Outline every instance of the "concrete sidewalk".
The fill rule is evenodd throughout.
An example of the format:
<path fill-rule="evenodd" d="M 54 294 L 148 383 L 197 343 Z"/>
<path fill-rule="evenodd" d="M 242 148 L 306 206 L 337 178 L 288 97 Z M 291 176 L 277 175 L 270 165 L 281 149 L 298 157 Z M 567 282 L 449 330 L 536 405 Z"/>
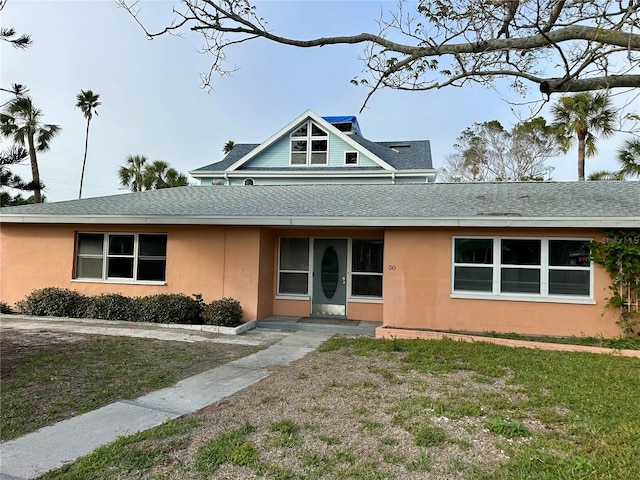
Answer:
<path fill-rule="evenodd" d="M 0 444 L 0 480 L 30 479 L 74 461 L 101 446 L 115 441 L 118 437 L 130 435 L 156 426 L 168 420 L 180 417 L 217 402 L 270 375 L 269 367 L 286 365 L 307 355 L 331 337 L 333 333 L 299 331 L 286 336 L 264 350 L 178 382 L 174 387 L 165 388 L 130 401 L 119 401 L 96 410 L 44 428 L 16 439 Z"/>

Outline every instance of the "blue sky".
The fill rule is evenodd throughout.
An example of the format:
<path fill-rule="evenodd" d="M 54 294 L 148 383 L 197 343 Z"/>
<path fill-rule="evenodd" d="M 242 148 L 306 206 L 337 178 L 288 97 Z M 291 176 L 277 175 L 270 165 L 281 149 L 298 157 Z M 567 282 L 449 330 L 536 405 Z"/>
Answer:
<path fill-rule="evenodd" d="M 9 1 L 1 13 L 0 23 L 31 35 L 35 45 L 24 51 L 0 44 L 0 82 L 5 89 L 15 82 L 28 86 L 35 105 L 42 109 L 45 122 L 61 125 L 63 131 L 51 144 L 51 150 L 38 156 L 48 202 L 77 198 L 84 144 L 85 118 L 74 106 L 76 94 L 87 88 L 99 93 L 102 103 L 91 125 L 83 198 L 121 193 L 116 172 L 130 154 L 143 154 L 151 160 L 165 160 L 184 173 L 222 158 L 222 146 L 231 139 L 238 143 L 257 143 L 264 140 L 308 108 L 323 116 L 356 114 L 364 135 L 373 141 L 431 139 L 434 166 L 441 167 L 453 149 L 456 137 L 472 123 L 497 119 L 508 127 L 518 120 L 506 99 L 524 101 L 506 89 L 499 93 L 475 86 L 424 92 L 381 91 L 374 95 L 364 113 L 358 114 L 368 90 L 350 84 L 351 79 L 362 72 L 362 46 L 331 46 L 311 50 L 280 46 L 263 41 L 248 42 L 228 51 L 231 63 L 239 68 L 232 76 L 214 78 L 214 91 L 199 89 L 200 73 L 207 71 L 211 59 L 197 51 L 203 41 L 190 33 L 183 38 L 167 36 L 149 41 L 129 14 L 110 1 Z M 275 32 L 302 38 L 376 30 L 380 12 L 395 9 L 394 1 L 268 1 L 257 5 Z M 173 3 L 169 1 L 140 2 L 141 18 L 150 29 L 163 27 L 169 21 Z M 601 146 L 599 156 L 587 160 L 587 172 L 615 167 L 615 150 L 627 137 L 621 133 Z M 575 151 L 552 161 L 555 180 L 577 180 Z M 18 173 L 30 178 L 26 164 Z M 530 98 L 539 98 L 534 87 Z"/>

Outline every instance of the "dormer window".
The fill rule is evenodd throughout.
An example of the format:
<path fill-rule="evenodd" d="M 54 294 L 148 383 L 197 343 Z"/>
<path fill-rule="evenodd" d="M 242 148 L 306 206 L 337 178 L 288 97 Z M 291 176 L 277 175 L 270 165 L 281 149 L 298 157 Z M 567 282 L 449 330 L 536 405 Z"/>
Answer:
<path fill-rule="evenodd" d="M 328 134 L 311 120 L 309 120 L 291 133 L 291 165 L 326 165 L 328 162 Z"/>

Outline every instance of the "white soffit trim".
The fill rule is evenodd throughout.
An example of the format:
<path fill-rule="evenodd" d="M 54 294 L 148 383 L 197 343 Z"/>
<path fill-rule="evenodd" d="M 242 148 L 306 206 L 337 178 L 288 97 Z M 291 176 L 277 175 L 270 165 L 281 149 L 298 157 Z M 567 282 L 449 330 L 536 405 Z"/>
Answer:
<path fill-rule="evenodd" d="M 250 226 L 291 226 L 320 227 L 326 226 L 341 227 L 438 227 L 446 226 L 455 227 L 483 227 L 560 228 L 564 227 L 577 228 L 640 228 L 640 217 L 568 217 L 564 218 L 552 217 L 529 218 L 525 217 L 362 217 L 288 216 L 202 216 L 149 215 L 121 216 L 114 215 L 106 216 L 84 215 L 34 215 L 6 214 L 0 216 L 0 223 L 73 224 L 121 224 L 184 225 L 227 225 Z"/>
<path fill-rule="evenodd" d="M 321 125 L 332 133 L 337 136 L 364 155 L 368 157 L 383 168 L 387 170 L 393 170 L 394 168 L 386 162 L 353 140 L 347 135 L 336 128 L 314 112 L 311 109 L 307 110 L 267 139 L 256 148 L 241 158 L 225 170 L 230 171 L 235 170 L 250 160 L 255 157 L 286 135 L 297 126 L 307 120 L 310 119 Z"/>

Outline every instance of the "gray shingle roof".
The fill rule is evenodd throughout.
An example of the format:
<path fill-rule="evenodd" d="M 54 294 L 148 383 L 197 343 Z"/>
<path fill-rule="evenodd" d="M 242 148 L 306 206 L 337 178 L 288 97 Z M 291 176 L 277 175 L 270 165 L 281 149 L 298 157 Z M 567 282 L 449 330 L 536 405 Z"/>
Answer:
<path fill-rule="evenodd" d="M 377 185 L 296 185 L 237 187 L 215 186 L 192 186 L 78 200 L 3 208 L 0 212 L 0 222 L 82 223 L 87 222 L 122 223 L 184 223 L 259 225 L 296 225 L 377 226 L 425 225 L 564 226 L 640 227 L 640 182 L 595 181 L 591 182 L 508 183 Z"/>
<path fill-rule="evenodd" d="M 374 142 L 357 135 L 349 135 L 353 140 L 398 170 L 425 169 L 433 169 L 430 144 L 429 140 L 413 141 L 402 141 Z M 191 171 L 196 177 L 199 172 L 222 172 L 246 155 L 259 146 L 259 144 L 236 144 L 232 150 L 220 161 Z M 353 170 L 373 169 L 371 167 L 352 167 Z M 322 171 L 333 170 L 321 166 Z M 344 171 L 344 167 L 334 169 L 338 171 Z M 269 170 L 277 171 L 282 169 L 269 168 Z M 295 168 L 284 168 L 284 170 L 295 170 Z M 300 170 L 311 170 L 307 167 Z M 394 151 L 393 146 L 399 146 Z"/>

